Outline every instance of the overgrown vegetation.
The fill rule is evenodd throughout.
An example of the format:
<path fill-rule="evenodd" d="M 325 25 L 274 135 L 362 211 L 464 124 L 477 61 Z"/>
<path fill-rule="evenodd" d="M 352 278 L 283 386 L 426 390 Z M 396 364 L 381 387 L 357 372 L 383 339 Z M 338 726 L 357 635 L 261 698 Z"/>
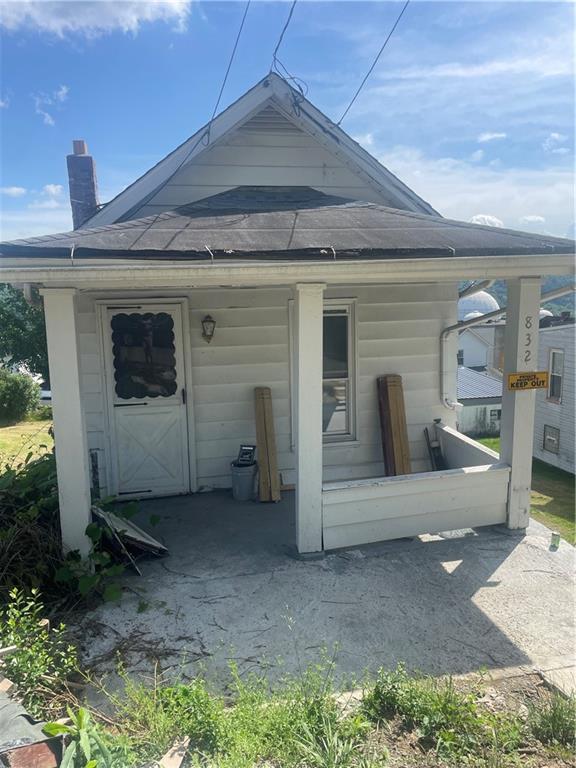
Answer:
<path fill-rule="evenodd" d="M 10 593 L 10 601 L 5 609 L 0 610 L 0 647 L 9 648 L 13 646 L 15 650 L 7 654 L 2 663 L 2 673 L 17 686 L 18 694 L 27 710 L 36 718 L 45 718 L 61 711 L 62 707 L 62 697 L 66 690 L 67 681 L 77 669 L 76 649 L 65 638 L 65 627 L 62 623 L 53 629 L 43 617 L 44 609 L 36 589 L 27 594 L 14 588 Z"/>
<path fill-rule="evenodd" d="M 22 291 L 7 284 L 0 284 L 0 358 L 10 367 L 23 365 L 32 372 L 41 375 L 45 382 L 49 382 L 49 375 L 46 336 L 42 301 L 37 289 L 33 289 L 32 295 L 33 303 L 28 303 Z"/>
<path fill-rule="evenodd" d="M 22 420 L 38 408 L 40 396 L 40 386 L 27 374 L 13 372 L 4 367 L 0 366 L 0 425 L 13 424 Z"/>

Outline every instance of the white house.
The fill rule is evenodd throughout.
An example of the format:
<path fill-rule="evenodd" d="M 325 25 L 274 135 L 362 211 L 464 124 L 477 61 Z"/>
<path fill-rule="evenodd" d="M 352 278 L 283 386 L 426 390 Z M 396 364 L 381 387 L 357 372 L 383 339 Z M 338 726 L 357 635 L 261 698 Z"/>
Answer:
<path fill-rule="evenodd" d="M 549 372 L 549 384 L 547 390 L 541 390 L 537 393 L 534 432 L 534 457 L 571 473 L 575 474 L 575 388 L 576 368 L 575 361 L 576 327 L 573 321 L 545 327 L 540 329 L 539 368 Z"/>
<path fill-rule="evenodd" d="M 90 518 L 90 489 L 96 473 L 101 492 L 123 498 L 189 494 L 204 485 L 227 488 L 239 444 L 255 439 L 253 387 L 265 385 L 272 389 L 279 466 L 285 481 L 295 483 L 296 544 L 301 554 L 426 532 L 501 523 L 518 530 L 528 525 L 534 392 L 503 391 L 501 459 L 456 431 L 457 286 L 460 280 L 507 279 L 509 296 L 503 373 L 536 368 L 541 274 L 568 274 L 573 267 L 573 241 L 446 220 L 283 80 L 272 73 L 86 221 L 95 200 L 93 164 L 80 141 L 70 161 L 73 198 L 89 190 L 88 203 L 74 215 L 81 227 L 72 232 L 2 244 L 0 280 L 40 286 L 44 300 L 49 350 L 63 542 L 86 552 L 85 528 Z M 383 462 L 375 378 L 386 373 L 402 375 L 412 474 L 389 477 Z M 437 432 L 449 470 L 432 472 L 423 431 L 438 418 Z M 327 397 L 338 401 L 332 418 L 322 406 Z M 216 322 L 211 344 L 205 337 Z"/>
<path fill-rule="evenodd" d="M 500 432 L 502 411 L 501 406 L 503 381 L 493 373 L 483 371 L 479 371 L 459 365 L 457 373 L 457 396 L 462 408 L 458 415 L 457 429 L 464 434 L 471 436 L 498 436 Z"/>
<path fill-rule="evenodd" d="M 485 368 L 501 369 L 503 361 L 504 329 L 505 322 L 499 317 L 463 330 L 459 335 L 458 350 L 458 356 L 459 364 L 470 368 L 487 369 Z M 486 291 L 481 291 L 463 296 L 458 303 L 458 319 L 462 321 L 477 318 L 499 309 L 498 301 Z"/>

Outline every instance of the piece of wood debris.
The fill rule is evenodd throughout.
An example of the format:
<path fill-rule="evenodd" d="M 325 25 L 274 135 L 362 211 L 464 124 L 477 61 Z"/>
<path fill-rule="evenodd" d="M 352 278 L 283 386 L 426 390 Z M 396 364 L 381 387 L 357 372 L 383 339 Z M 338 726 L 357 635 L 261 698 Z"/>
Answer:
<path fill-rule="evenodd" d="M 159 762 L 159 768 L 180 768 L 186 756 L 190 741 L 190 737 L 186 737 L 181 741 L 176 743 L 172 747 L 162 758 Z"/>

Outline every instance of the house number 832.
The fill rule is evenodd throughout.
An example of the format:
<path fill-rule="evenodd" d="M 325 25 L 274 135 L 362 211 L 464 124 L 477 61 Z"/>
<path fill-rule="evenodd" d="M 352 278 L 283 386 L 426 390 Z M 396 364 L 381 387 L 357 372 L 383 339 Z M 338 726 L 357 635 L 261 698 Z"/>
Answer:
<path fill-rule="evenodd" d="M 532 335 L 531 330 L 533 326 L 533 316 L 527 315 L 524 321 L 525 332 L 524 351 L 524 363 L 529 363 L 532 358 L 532 353 L 531 349 L 532 343 Z"/>

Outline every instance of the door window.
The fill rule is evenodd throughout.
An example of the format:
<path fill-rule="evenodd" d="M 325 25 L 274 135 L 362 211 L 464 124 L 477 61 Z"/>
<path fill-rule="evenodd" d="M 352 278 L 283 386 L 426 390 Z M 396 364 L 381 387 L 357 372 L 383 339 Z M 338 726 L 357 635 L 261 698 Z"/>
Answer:
<path fill-rule="evenodd" d="M 116 396 L 121 399 L 171 397 L 177 392 L 174 322 L 173 317 L 165 312 L 157 313 L 116 313 L 111 320 L 115 390 Z"/>

